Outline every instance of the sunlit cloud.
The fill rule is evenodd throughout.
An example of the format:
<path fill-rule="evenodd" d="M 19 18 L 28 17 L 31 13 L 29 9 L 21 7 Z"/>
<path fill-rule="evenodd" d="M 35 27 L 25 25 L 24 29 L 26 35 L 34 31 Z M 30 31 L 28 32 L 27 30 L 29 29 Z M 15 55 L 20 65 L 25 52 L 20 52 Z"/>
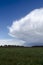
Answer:
<path fill-rule="evenodd" d="M 3 39 L 1 40 L 0 41 L 0 45 L 21 45 L 19 46 L 23 45 L 24 42 L 19 40 L 7 39 Z"/>
<path fill-rule="evenodd" d="M 37 42 L 38 46 L 40 43 L 43 43 L 43 8 L 39 8 L 41 9 L 36 9 L 32 11 L 24 17 L 21 18 L 21 19 L 14 21 L 13 21 L 12 25 L 8 27 L 9 31 L 9 35 L 11 36 L 19 39 L 25 41 L 26 46 L 27 44 L 27 43 L 31 45 L 33 44 L 34 43 L 35 46 Z M 32 43 L 32 44 L 31 44 L 31 43 Z"/>

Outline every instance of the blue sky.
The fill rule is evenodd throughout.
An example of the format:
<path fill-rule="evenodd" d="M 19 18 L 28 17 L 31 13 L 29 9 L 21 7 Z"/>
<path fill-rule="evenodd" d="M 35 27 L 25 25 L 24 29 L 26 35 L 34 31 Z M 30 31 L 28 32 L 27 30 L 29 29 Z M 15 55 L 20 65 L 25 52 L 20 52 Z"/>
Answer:
<path fill-rule="evenodd" d="M 13 39 L 13 38 L 13 37 L 12 37 L 8 35 L 9 31 L 7 27 L 11 26 L 13 22 L 13 21 L 18 20 L 22 18 L 31 12 L 32 10 L 40 8 L 43 8 L 43 0 L 0 0 L 0 39 Z M 16 38 L 14 36 L 14 38 L 14 39 Z"/>
<path fill-rule="evenodd" d="M 0 0 L 0 39 L 6 38 L 10 38 L 8 34 L 8 31 L 7 26 L 11 25 L 13 20 L 15 20 L 19 19 L 24 16 L 28 14 L 28 13 L 34 9 L 38 8 L 43 7 L 43 0 Z"/>

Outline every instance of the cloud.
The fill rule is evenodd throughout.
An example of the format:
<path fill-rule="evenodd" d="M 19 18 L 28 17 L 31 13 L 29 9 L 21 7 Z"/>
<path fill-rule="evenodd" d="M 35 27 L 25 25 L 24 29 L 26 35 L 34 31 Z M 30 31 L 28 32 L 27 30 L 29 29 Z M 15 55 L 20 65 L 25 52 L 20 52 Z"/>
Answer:
<path fill-rule="evenodd" d="M 0 45 L 20 45 L 21 46 L 24 42 L 19 40 L 7 39 L 3 39 L 5 40 L 0 40 Z"/>
<path fill-rule="evenodd" d="M 19 39 L 25 41 L 26 46 L 28 42 L 28 45 L 33 45 L 31 44 L 36 45 L 37 42 L 38 44 L 38 45 L 42 43 L 43 43 L 43 8 L 39 8 L 41 9 L 36 9 L 32 11 L 24 17 L 21 18 L 21 19 L 14 21 L 13 21 L 12 25 L 8 27 L 9 31 L 9 35 L 11 36 Z"/>

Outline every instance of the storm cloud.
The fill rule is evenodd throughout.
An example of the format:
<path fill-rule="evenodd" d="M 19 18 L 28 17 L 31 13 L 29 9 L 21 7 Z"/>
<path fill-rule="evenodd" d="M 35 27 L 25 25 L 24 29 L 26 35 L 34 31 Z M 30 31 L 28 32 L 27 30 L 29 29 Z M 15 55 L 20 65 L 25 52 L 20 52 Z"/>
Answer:
<path fill-rule="evenodd" d="M 41 9 L 36 9 L 32 11 L 28 14 L 20 19 L 15 21 L 13 21 L 12 25 L 8 27 L 9 31 L 9 35 L 20 40 L 25 41 L 25 44 L 26 46 L 28 42 L 28 45 L 37 45 L 35 44 L 41 45 L 42 42 L 43 44 L 43 8 L 39 8 Z"/>

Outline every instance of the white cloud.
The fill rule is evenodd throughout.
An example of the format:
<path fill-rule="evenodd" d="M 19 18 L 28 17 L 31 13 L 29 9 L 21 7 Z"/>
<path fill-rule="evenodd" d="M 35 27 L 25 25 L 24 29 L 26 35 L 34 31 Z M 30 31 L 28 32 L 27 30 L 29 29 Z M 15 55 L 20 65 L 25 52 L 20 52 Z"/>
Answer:
<path fill-rule="evenodd" d="M 20 45 L 21 46 L 24 42 L 19 40 L 7 39 L 3 39 L 5 40 L 0 40 L 0 45 Z"/>
<path fill-rule="evenodd" d="M 13 22 L 11 26 L 9 28 L 9 35 L 11 36 L 22 40 L 29 44 L 30 43 L 34 43 L 38 42 L 39 43 L 43 43 L 43 8 L 39 8 L 41 9 L 36 9 L 30 12 L 29 14 L 22 18 L 18 20 L 14 21 Z"/>

